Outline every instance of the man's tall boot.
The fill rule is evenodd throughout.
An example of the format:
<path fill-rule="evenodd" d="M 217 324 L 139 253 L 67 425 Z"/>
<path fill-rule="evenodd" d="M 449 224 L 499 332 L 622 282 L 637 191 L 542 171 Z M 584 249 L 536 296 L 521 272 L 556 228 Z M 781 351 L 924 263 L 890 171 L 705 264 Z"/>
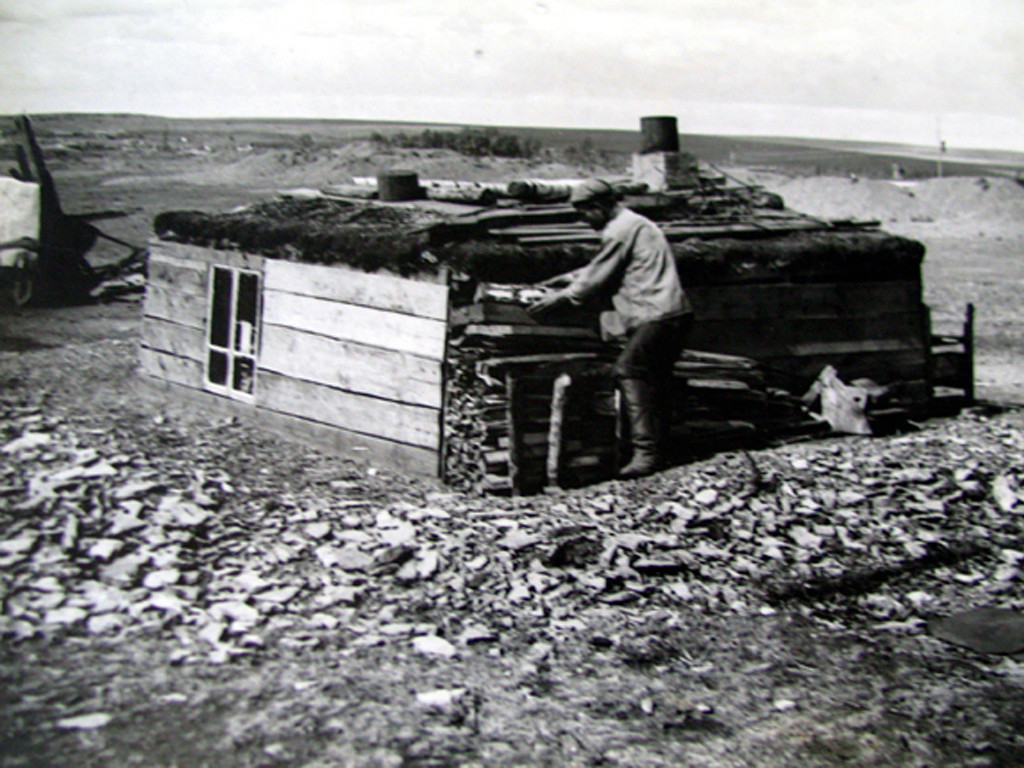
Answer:
<path fill-rule="evenodd" d="M 658 438 L 656 403 L 654 401 L 654 387 L 644 380 L 633 378 L 620 379 L 623 406 L 629 423 L 632 454 L 630 462 L 619 471 L 619 477 L 624 479 L 637 478 L 652 474 L 659 467 L 660 461 Z"/>
<path fill-rule="evenodd" d="M 654 433 L 657 444 L 657 454 L 661 463 L 665 464 L 669 461 L 672 447 L 671 429 L 674 422 L 675 409 L 670 381 L 662 380 L 653 385 L 652 404 L 654 411 Z"/>

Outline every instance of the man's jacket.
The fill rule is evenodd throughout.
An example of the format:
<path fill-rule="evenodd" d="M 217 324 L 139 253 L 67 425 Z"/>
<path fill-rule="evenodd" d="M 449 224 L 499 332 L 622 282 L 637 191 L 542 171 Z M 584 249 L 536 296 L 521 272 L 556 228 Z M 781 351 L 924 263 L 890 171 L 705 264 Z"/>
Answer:
<path fill-rule="evenodd" d="M 601 319 L 606 332 L 616 336 L 616 324 L 627 334 L 643 323 L 692 312 L 692 307 L 681 285 L 670 245 L 656 223 L 620 205 L 615 214 L 602 231 L 600 250 L 587 266 L 577 272 L 566 292 L 572 302 L 578 304 L 601 295 L 610 295 L 619 323 L 613 318 Z"/>

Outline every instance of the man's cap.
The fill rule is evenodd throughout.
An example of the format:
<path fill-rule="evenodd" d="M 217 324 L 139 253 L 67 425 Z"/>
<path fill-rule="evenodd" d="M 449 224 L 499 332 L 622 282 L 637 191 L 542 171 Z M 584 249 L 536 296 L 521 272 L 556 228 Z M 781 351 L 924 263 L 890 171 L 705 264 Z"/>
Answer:
<path fill-rule="evenodd" d="M 571 205 L 579 205 L 594 202 L 599 202 L 615 200 L 616 196 L 615 190 L 608 182 L 601 179 L 588 179 L 574 186 L 571 191 L 570 200 Z"/>

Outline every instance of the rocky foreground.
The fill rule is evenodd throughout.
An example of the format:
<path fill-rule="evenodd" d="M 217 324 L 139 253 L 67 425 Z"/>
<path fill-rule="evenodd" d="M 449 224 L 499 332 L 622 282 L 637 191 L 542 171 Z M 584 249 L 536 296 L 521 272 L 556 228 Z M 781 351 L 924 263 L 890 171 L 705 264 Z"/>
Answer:
<path fill-rule="evenodd" d="M 557 626 L 601 605 L 688 606 L 711 612 L 770 613 L 793 601 L 821 607 L 837 601 L 864 618 L 916 626 L 929 617 L 983 602 L 1024 609 L 1024 435 L 1019 414 L 988 414 L 982 408 L 891 438 L 837 438 L 760 451 L 727 453 L 635 483 L 612 483 L 562 495 L 504 499 L 470 497 L 387 478 L 354 462 L 290 460 L 289 450 L 230 419 L 189 424 L 166 415 L 83 413 L 51 407 L 45 393 L 5 390 L 2 401 L 0 561 L 4 610 L 0 628 L 12 640 L 82 634 L 121 638 L 155 632 L 177 639 L 173 660 L 231 660 L 277 643 L 314 645 L 326 634 L 357 646 L 409 641 L 447 653 L 464 644 L 494 641 L 524 614 Z"/>
<path fill-rule="evenodd" d="M 184 409 L 141 388 L 134 374 L 134 340 L 106 340 L 4 355 L 0 393 L 0 581 L 5 765 L 82 765 L 600 765 L 1013 765 L 1024 751 L 1017 728 L 1024 661 L 1019 654 L 979 654 L 948 643 L 936 620 L 974 607 L 1024 610 L 1024 413 L 980 408 L 888 438 L 838 437 L 759 450 L 725 452 L 633 483 L 614 482 L 566 493 L 506 499 L 455 493 L 429 482 L 394 476 L 353 458 L 328 457 L 256 431 L 242 422 Z"/>

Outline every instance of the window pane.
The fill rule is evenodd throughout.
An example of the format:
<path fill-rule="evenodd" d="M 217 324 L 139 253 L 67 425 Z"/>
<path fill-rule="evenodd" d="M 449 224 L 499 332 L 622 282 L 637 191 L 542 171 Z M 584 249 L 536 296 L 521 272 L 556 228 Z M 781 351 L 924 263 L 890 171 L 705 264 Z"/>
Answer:
<path fill-rule="evenodd" d="M 245 321 L 254 326 L 256 325 L 258 305 L 259 285 L 259 275 L 251 273 L 239 272 L 239 280 L 236 319 Z"/>
<path fill-rule="evenodd" d="M 211 383 L 226 386 L 228 377 L 228 358 L 225 353 L 211 350 L 209 356 L 208 379 Z"/>
<path fill-rule="evenodd" d="M 231 270 L 214 267 L 213 290 L 210 321 L 210 344 L 222 347 L 228 347 L 231 322 L 231 297 L 232 275 Z"/>
<path fill-rule="evenodd" d="M 256 341 L 255 337 L 256 327 L 247 321 L 239 320 L 235 326 L 235 342 L 234 351 L 251 356 L 255 351 Z"/>
<path fill-rule="evenodd" d="M 249 394 L 253 394 L 254 384 L 254 377 L 255 367 L 252 358 L 239 357 L 234 360 L 234 371 L 232 388 L 237 391 Z"/>

